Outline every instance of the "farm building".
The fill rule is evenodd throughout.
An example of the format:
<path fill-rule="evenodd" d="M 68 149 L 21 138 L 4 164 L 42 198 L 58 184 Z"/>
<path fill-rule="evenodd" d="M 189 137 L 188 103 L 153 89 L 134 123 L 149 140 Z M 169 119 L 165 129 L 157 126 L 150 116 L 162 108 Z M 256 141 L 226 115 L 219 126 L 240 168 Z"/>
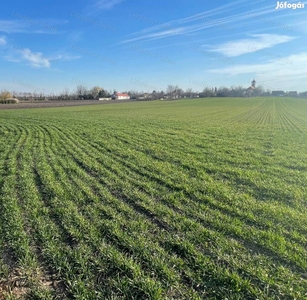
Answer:
<path fill-rule="evenodd" d="M 298 97 L 298 95 L 297 91 L 289 91 L 287 94 L 287 96 L 292 97 Z"/>
<path fill-rule="evenodd" d="M 113 97 L 112 98 L 112 99 L 117 100 L 125 100 L 130 99 L 130 96 L 128 94 L 124 93 L 115 93 Z"/>
<path fill-rule="evenodd" d="M 256 87 L 256 83 L 255 79 L 251 82 L 251 86 L 247 88 L 244 92 L 245 95 L 249 97 L 252 96 Z"/>
<path fill-rule="evenodd" d="M 272 96 L 284 96 L 287 94 L 283 91 L 272 91 Z"/>
<path fill-rule="evenodd" d="M 8 98 L 6 99 L 0 99 L 0 104 L 15 104 L 19 103 L 19 100 L 16 98 Z"/>

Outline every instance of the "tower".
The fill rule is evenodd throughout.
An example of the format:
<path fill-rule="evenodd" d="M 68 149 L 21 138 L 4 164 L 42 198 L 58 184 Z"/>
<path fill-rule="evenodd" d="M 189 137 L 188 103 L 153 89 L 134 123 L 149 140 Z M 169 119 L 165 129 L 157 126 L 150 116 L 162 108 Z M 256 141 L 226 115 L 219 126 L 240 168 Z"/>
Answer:
<path fill-rule="evenodd" d="M 255 79 L 251 82 L 251 85 L 254 89 L 256 84 L 256 83 Z"/>

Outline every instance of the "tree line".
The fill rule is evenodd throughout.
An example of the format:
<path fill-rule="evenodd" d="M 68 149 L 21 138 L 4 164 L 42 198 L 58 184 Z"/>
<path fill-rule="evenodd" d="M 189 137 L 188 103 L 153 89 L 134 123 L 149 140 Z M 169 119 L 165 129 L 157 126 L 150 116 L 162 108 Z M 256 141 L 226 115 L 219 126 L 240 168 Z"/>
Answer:
<path fill-rule="evenodd" d="M 229 88 L 224 86 L 218 87 L 206 87 L 201 91 L 195 91 L 191 88 L 184 90 L 177 85 L 168 85 L 165 90 L 160 90 L 146 91 L 148 92 L 131 90 L 121 92 L 128 94 L 131 99 L 147 99 L 151 100 L 165 98 L 170 98 L 174 99 L 178 98 L 213 97 L 235 97 L 258 96 L 271 96 L 271 90 L 266 90 L 261 86 L 255 87 L 252 92 L 247 92 L 247 89 L 242 86 L 232 86 Z M 100 98 L 111 98 L 116 92 L 116 90 L 107 90 L 102 87 L 96 86 L 89 89 L 84 85 L 79 84 L 73 92 L 66 88 L 61 93 L 53 93 L 45 90 L 29 92 L 9 92 L 3 89 L 0 93 L 0 99 L 16 98 L 22 100 L 44 100 L 48 99 L 53 100 L 92 100 Z M 298 94 L 299 97 L 307 97 L 307 92 Z"/>

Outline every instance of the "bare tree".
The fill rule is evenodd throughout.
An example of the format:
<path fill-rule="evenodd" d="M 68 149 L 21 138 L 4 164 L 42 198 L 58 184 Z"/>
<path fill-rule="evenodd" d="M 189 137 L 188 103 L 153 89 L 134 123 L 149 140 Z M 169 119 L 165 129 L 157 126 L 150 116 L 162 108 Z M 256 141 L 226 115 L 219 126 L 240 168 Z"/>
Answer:
<path fill-rule="evenodd" d="M 204 88 L 202 92 L 201 92 L 199 96 L 202 97 L 213 97 L 215 94 L 213 89 L 208 87 L 206 88 Z"/>
<path fill-rule="evenodd" d="M 219 97 L 228 97 L 230 96 L 230 92 L 229 88 L 225 87 L 221 87 L 219 88 L 218 88 L 216 96 Z"/>
<path fill-rule="evenodd" d="M 168 85 L 166 90 L 166 94 L 170 96 L 172 96 L 176 89 L 177 88 L 173 85 Z"/>
<path fill-rule="evenodd" d="M 168 85 L 166 90 L 166 94 L 172 98 L 177 98 L 182 95 L 183 95 L 183 90 L 178 87 L 178 85 L 174 86 L 175 85 Z"/>
<path fill-rule="evenodd" d="M 175 96 L 181 98 L 184 96 L 184 92 L 183 89 L 179 88 L 178 87 L 177 85 L 176 94 Z"/>
<path fill-rule="evenodd" d="M 82 85 L 78 85 L 76 89 L 76 93 L 78 97 L 79 98 L 83 98 L 85 97 L 87 93 L 87 89 L 86 87 Z"/>
<path fill-rule="evenodd" d="M 67 100 L 69 99 L 69 89 L 68 88 L 64 88 L 64 89 L 61 94 L 62 99 Z"/>
<path fill-rule="evenodd" d="M 264 92 L 264 88 L 260 85 L 258 86 L 254 89 L 254 91 L 253 95 L 256 96 L 261 96 Z"/>
<path fill-rule="evenodd" d="M 187 88 L 185 93 L 186 97 L 192 97 L 193 93 L 193 92 L 192 88 L 188 88 L 188 90 Z"/>

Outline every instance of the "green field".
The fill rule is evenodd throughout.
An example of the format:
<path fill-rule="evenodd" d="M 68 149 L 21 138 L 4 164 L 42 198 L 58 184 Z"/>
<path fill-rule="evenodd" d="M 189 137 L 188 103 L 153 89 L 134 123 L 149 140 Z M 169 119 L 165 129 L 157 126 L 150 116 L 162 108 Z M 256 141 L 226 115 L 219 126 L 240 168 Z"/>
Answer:
<path fill-rule="evenodd" d="M 29 299 L 307 299 L 307 100 L 284 98 L 209 98 L 192 100 L 140 102 L 78 107 L 0 111 L 0 299 L 24 298 Z"/>

